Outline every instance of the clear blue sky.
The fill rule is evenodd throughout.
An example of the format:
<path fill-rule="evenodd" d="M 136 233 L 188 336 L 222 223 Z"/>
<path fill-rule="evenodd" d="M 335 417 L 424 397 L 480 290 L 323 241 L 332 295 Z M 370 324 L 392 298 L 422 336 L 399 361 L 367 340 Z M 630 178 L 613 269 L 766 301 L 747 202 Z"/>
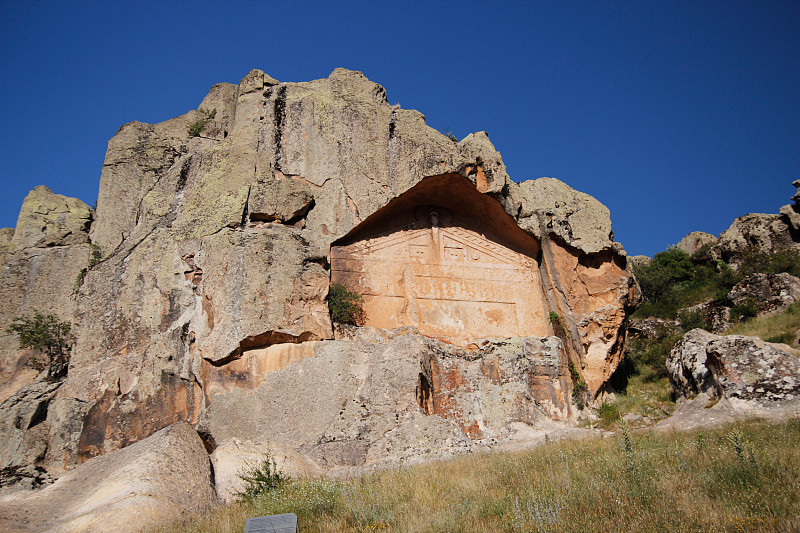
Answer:
<path fill-rule="evenodd" d="M 3 0 L 0 22 L 0 95 L 4 119 L 0 142 L 0 226 L 14 226 L 23 197 L 34 185 L 45 184 L 58 193 L 78 197 L 91 205 L 95 202 L 106 143 L 128 121 L 161 122 L 197 107 L 214 82 L 237 82 L 252 68 L 259 68 L 281 81 L 304 81 L 326 77 L 337 66 L 358 70 L 387 89 L 389 102 L 422 111 L 433 128 L 452 131 L 460 138 L 473 131 L 486 129 L 516 181 L 550 175 L 597 198 L 610 208 L 616 237 L 630 254 L 655 254 L 694 229 L 719 234 L 736 217 L 751 212 L 776 213 L 795 191 L 790 182 L 800 177 L 800 2 L 751 1 L 445 2 L 45 2 Z"/>

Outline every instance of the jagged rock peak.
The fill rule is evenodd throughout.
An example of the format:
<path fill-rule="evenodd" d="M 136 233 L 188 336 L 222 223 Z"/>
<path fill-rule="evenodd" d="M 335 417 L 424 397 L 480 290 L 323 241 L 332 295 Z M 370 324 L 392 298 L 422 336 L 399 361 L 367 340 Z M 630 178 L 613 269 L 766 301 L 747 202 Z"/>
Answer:
<path fill-rule="evenodd" d="M 93 216 L 91 208 L 79 199 L 67 197 L 59 194 L 54 194 L 46 185 L 39 185 L 30 191 L 24 200 L 18 218 L 15 232 L 11 242 L 14 249 L 53 246 L 84 243 L 88 241 L 88 232 Z"/>

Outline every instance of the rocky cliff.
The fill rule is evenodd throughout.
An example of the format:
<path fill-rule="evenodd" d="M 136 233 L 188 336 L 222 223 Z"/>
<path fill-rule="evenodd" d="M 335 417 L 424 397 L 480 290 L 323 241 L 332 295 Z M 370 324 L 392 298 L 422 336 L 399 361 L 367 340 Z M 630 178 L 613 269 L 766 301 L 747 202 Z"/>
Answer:
<path fill-rule="evenodd" d="M 36 354 L 16 348 L 16 338 L 5 329 L 0 340 L 0 386 L 3 416 L 27 421 L 4 430 L 2 468 L 38 467 L 54 477 L 93 457 L 124 447 L 182 419 L 198 429 L 223 481 L 244 454 L 272 449 L 293 472 L 331 472 L 403 461 L 521 437 L 538 424 L 575 417 L 574 392 L 588 401 L 603 387 L 622 356 L 627 313 L 637 304 L 638 291 L 622 247 L 613 241 L 608 210 L 596 200 L 548 177 L 515 184 L 485 132 L 473 133 L 457 143 L 426 125 L 422 113 L 389 105 L 384 88 L 356 72 L 337 68 L 327 79 L 284 84 L 255 69 L 238 84 L 216 84 L 197 109 L 161 124 L 128 123 L 110 140 L 102 172 L 96 213 L 80 202 L 37 187 L 25 200 L 16 230 L 0 231 L 0 292 L 5 300 L 0 325 L 33 311 L 52 312 L 72 324 L 75 338 L 68 375 L 58 383 L 45 385 L 27 361 Z M 365 327 L 335 334 L 325 300 L 333 276 L 364 294 L 367 311 Z"/>

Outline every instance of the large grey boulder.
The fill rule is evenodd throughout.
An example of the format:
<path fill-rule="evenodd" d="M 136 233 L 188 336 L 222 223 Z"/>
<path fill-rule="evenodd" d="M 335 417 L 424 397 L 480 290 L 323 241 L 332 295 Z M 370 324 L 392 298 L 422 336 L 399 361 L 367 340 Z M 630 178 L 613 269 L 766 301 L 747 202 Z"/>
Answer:
<path fill-rule="evenodd" d="M 798 191 L 790 198 L 793 200 L 793 204 L 788 204 L 780 208 L 780 213 L 788 223 L 794 232 L 800 232 L 800 179 L 793 181 L 793 185 Z"/>
<path fill-rule="evenodd" d="M 202 441 L 187 422 L 178 422 L 131 446 L 88 461 L 61 477 L 54 483 L 41 490 L 33 491 L 0 493 L 0 530 L 9 531 L 94 532 L 131 533 L 175 520 L 191 512 L 201 512 L 216 502 L 210 463 Z"/>
<path fill-rule="evenodd" d="M 716 397 L 723 397 L 740 406 L 742 410 L 751 409 L 776 408 L 796 410 L 800 405 L 800 358 L 777 345 L 767 343 L 757 338 L 737 335 L 719 336 L 696 328 L 688 333 L 673 349 L 667 361 L 667 366 L 673 388 L 679 396 L 690 397 L 701 392 Z"/>
<path fill-rule="evenodd" d="M 715 259 L 721 259 L 737 267 L 742 257 L 748 253 L 768 254 L 781 249 L 800 249 L 800 242 L 795 241 L 790 230 L 790 226 L 783 215 L 775 214 L 769 214 L 751 213 L 735 219 L 731 226 L 720 235 L 716 245 L 711 248 L 710 252 Z"/>

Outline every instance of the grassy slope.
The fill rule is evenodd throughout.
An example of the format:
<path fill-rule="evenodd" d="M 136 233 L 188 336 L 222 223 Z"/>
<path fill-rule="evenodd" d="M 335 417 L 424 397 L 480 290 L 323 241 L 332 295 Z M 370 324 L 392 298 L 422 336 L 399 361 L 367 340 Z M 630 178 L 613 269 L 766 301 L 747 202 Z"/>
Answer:
<path fill-rule="evenodd" d="M 294 511 L 299 516 L 300 532 L 376 531 L 423 532 L 617 531 L 800 531 L 800 419 L 780 423 L 749 422 L 699 433 L 670 434 L 647 432 L 632 434 L 628 451 L 620 432 L 614 438 L 553 442 L 526 452 L 485 454 L 383 472 L 348 482 L 315 480 L 293 482 L 250 503 L 223 507 L 203 516 L 194 516 L 163 531 L 242 532 L 246 518 Z M 739 431 L 741 457 L 737 456 L 732 430 Z"/>
<path fill-rule="evenodd" d="M 769 342 L 780 342 L 791 343 L 800 329 L 800 303 L 795 303 L 782 313 L 758 317 L 739 324 L 724 333 L 728 335 L 732 334 L 753 336 L 757 336 Z"/>

